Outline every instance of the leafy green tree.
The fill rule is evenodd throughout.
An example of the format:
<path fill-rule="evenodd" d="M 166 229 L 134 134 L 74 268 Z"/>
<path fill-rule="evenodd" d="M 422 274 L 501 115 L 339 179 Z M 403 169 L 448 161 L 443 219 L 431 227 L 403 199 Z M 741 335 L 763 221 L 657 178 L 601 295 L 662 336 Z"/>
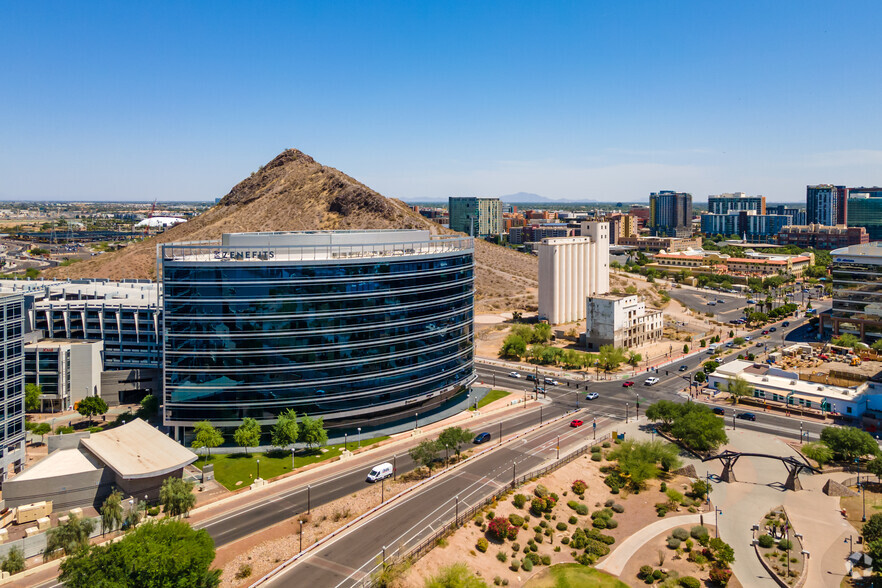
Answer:
<path fill-rule="evenodd" d="M 234 431 L 234 440 L 238 446 L 245 448 L 247 454 L 248 447 L 255 447 L 259 446 L 261 434 L 261 426 L 255 419 L 246 417 L 238 428 Z"/>
<path fill-rule="evenodd" d="M 689 346 L 688 344 L 684 344 L 683 348 L 683 352 L 684 354 L 689 353 Z"/>
<path fill-rule="evenodd" d="M 164 481 L 160 490 L 160 502 L 166 514 L 172 517 L 178 517 L 186 514 L 195 506 L 196 498 L 193 493 L 194 483 L 175 477 L 169 477 Z"/>
<path fill-rule="evenodd" d="M 105 500 L 100 509 L 101 522 L 102 526 L 102 534 L 115 529 L 121 527 L 124 519 L 124 513 L 122 505 L 122 495 L 118 490 L 114 490 Z"/>
<path fill-rule="evenodd" d="M 643 359 L 641 354 L 632 351 L 628 352 L 627 361 L 628 364 L 634 367 L 638 366 Z"/>
<path fill-rule="evenodd" d="M 34 425 L 31 431 L 32 433 L 41 437 L 41 442 L 45 442 L 44 436 L 50 432 L 51 432 L 51 425 L 46 422 L 42 422 Z"/>
<path fill-rule="evenodd" d="M 545 343 L 549 341 L 551 336 L 551 326 L 547 323 L 536 323 L 533 328 L 532 338 L 532 342 L 537 343 Z"/>
<path fill-rule="evenodd" d="M 705 374 L 710 374 L 714 372 L 720 365 L 720 363 L 714 360 L 710 360 L 702 363 L 702 368 Z"/>
<path fill-rule="evenodd" d="M 728 544 L 721 539 L 717 538 L 711 538 L 708 543 L 708 547 L 716 561 L 730 565 L 735 562 L 734 549 Z"/>
<path fill-rule="evenodd" d="M 40 410 L 41 404 L 40 396 L 42 393 L 42 386 L 34 384 L 25 384 L 25 410 L 28 412 L 36 412 Z"/>
<path fill-rule="evenodd" d="M 51 529 L 47 533 L 47 545 L 43 555 L 43 559 L 47 561 L 60 553 L 64 555 L 70 555 L 88 546 L 90 536 L 94 528 L 94 522 L 90 519 L 84 519 L 71 514 L 69 520 L 63 524 Z"/>
<path fill-rule="evenodd" d="M 600 347 L 598 358 L 601 368 L 605 371 L 612 371 L 618 368 L 626 359 L 624 350 L 620 348 L 617 348 L 612 345 L 605 345 Z"/>
<path fill-rule="evenodd" d="M 518 359 L 525 356 L 527 352 L 527 345 L 525 340 L 521 336 L 511 333 L 504 340 L 500 352 L 500 356 L 505 358 Z"/>
<path fill-rule="evenodd" d="M 689 410 L 671 426 L 671 434 L 689 448 L 699 451 L 709 451 L 725 444 L 728 440 L 723 419 L 713 414 L 707 406 L 692 403 L 688 403 L 692 406 L 701 408 Z"/>
<path fill-rule="evenodd" d="M 278 415 L 277 422 L 273 425 L 271 435 L 271 444 L 276 447 L 286 448 L 296 443 L 299 436 L 299 427 L 296 412 L 292 409 L 287 409 Z"/>
<path fill-rule="evenodd" d="M 191 445 L 192 449 L 206 448 L 209 460 L 210 458 L 210 449 L 218 446 L 223 443 L 223 437 L 219 430 L 211 425 L 209 421 L 205 420 L 195 423 L 194 428 L 195 435 Z"/>
<path fill-rule="evenodd" d="M 696 372 L 693 376 L 693 379 L 695 382 L 702 383 L 707 380 L 706 375 L 703 371 L 698 371 L 700 372 Z"/>
<path fill-rule="evenodd" d="M 327 432 L 323 426 L 323 417 L 314 418 L 304 415 L 299 424 L 299 430 L 298 441 L 305 444 L 309 450 L 326 444 L 328 440 Z"/>
<path fill-rule="evenodd" d="M 419 465 L 427 467 L 431 474 L 435 461 L 437 460 L 441 447 L 437 441 L 431 440 L 425 440 L 420 443 L 409 450 L 409 454 L 412 460 Z"/>
<path fill-rule="evenodd" d="M 882 478 L 882 458 L 877 457 L 867 463 L 866 466 L 867 471 L 877 476 L 878 477 Z"/>
<path fill-rule="evenodd" d="M 856 336 L 850 333 L 845 333 L 831 341 L 834 345 L 855 349 L 854 348 L 860 346 L 860 339 Z"/>
<path fill-rule="evenodd" d="M 865 523 L 862 529 L 861 535 L 862 534 L 865 542 L 871 542 L 882 538 L 882 513 L 875 513 Z"/>
<path fill-rule="evenodd" d="M 160 405 L 159 401 L 159 397 L 153 394 L 148 394 L 141 400 L 139 409 L 138 409 L 137 413 L 140 418 L 147 420 L 154 417 L 158 414 Z"/>
<path fill-rule="evenodd" d="M 616 466 L 620 473 L 629 480 L 632 487 L 638 489 L 644 486 L 646 481 L 657 477 L 660 473 L 659 463 L 664 462 L 668 468 L 677 467 L 679 461 L 677 446 L 659 441 L 640 442 L 628 440 L 621 444 L 609 454 L 609 458 L 617 462 Z"/>
<path fill-rule="evenodd" d="M 90 418 L 90 424 L 92 424 L 92 418 L 96 415 L 105 414 L 109 409 L 107 404 L 100 396 L 88 396 L 77 402 L 77 412 L 81 415 Z"/>
<path fill-rule="evenodd" d="M 13 546 L 7 554 L 0 564 L 0 569 L 13 575 L 25 570 L 26 564 L 23 552 L 21 548 L 17 546 Z"/>
<path fill-rule="evenodd" d="M 864 550 L 872 559 L 872 563 L 873 571 L 877 573 L 882 572 L 882 539 L 878 539 L 869 542 L 865 541 L 865 546 Z"/>
<path fill-rule="evenodd" d="M 138 527 L 123 537 L 120 541 L 81 550 L 61 563 L 59 579 L 69 588 L 115 587 L 132 586 L 148 587 L 199 588 L 214 588 L 219 586 L 221 570 L 210 570 L 215 554 L 214 542 L 205 530 L 194 530 L 186 522 L 170 519 L 152 521 Z"/>
<path fill-rule="evenodd" d="M 882 339 L 880 339 L 876 341 L 871 345 L 871 348 L 877 351 L 882 351 Z"/>
<path fill-rule="evenodd" d="M 753 396 L 754 389 L 742 376 L 736 376 L 736 377 L 728 380 L 723 389 L 730 394 L 735 404 L 737 404 L 740 398 L 745 397 Z"/>
<path fill-rule="evenodd" d="M 868 432 L 851 427 L 825 427 L 820 436 L 820 440 L 830 448 L 833 453 L 834 458 L 847 461 L 853 461 L 861 457 L 869 455 L 876 456 L 879 452 L 878 444 Z"/>
<path fill-rule="evenodd" d="M 425 588 L 487 588 L 488 585 L 480 578 L 470 571 L 467 565 L 463 563 L 455 563 L 440 569 L 438 574 L 428 579 L 425 584 Z"/>
<path fill-rule="evenodd" d="M 438 442 L 448 453 L 452 450 L 459 457 L 461 445 L 469 442 L 472 438 L 472 434 L 468 429 L 464 429 L 460 427 L 455 426 L 446 428 L 439 435 Z"/>
<path fill-rule="evenodd" d="M 681 404 L 670 400 L 661 400 L 646 408 L 645 415 L 650 421 L 661 422 L 663 429 L 668 429 L 673 423 L 682 413 Z"/>
<path fill-rule="evenodd" d="M 802 453 L 807 457 L 815 461 L 822 467 L 827 463 L 833 459 L 833 451 L 825 444 L 818 442 L 804 444 L 801 449 Z"/>

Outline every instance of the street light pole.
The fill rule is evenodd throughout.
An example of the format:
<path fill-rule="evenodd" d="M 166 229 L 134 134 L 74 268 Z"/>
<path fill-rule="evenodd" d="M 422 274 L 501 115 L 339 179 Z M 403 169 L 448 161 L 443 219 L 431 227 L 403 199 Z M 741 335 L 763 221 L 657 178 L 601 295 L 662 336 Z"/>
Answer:
<path fill-rule="evenodd" d="M 558 434 L 557 441 L 557 458 L 559 461 L 560 457 L 560 437 Z"/>
<path fill-rule="evenodd" d="M 626 418 L 625 420 L 626 424 L 628 423 L 629 419 L 629 403 L 626 402 Z"/>
<path fill-rule="evenodd" d="M 360 448 L 360 436 L 361 428 L 359 427 L 357 428 L 358 434 L 358 448 Z"/>
<path fill-rule="evenodd" d="M 455 513 L 454 526 L 456 526 L 458 522 L 458 508 L 459 498 L 457 494 L 455 497 Z"/>
<path fill-rule="evenodd" d="M 257 479 L 260 479 L 259 467 L 260 461 L 259 459 L 256 460 L 257 472 Z"/>
<path fill-rule="evenodd" d="M 303 524 L 306 522 L 300 519 L 299 524 L 300 522 L 299 531 L 299 552 L 302 552 L 302 542 L 303 528 Z"/>

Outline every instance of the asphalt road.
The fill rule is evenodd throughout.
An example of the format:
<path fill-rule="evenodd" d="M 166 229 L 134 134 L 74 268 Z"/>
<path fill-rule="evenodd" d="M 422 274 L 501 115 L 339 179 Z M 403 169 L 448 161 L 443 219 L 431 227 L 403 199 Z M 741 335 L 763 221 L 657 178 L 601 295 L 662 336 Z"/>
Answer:
<path fill-rule="evenodd" d="M 513 463 L 522 472 L 553 456 L 556 436 L 562 435 L 562 452 L 585 438 L 578 433 L 584 429 L 569 429 L 568 420 L 539 431 L 470 463 L 454 474 L 431 485 L 389 509 L 354 532 L 318 550 L 272 579 L 270 586 L 309 585 L 343 588 L 355 585 L 374 568 L 385 546 L 388 553 L 415 545 L 453 517 L 455 507 L 453 497 L 458 496 L 460 508 L 466 508 L 490 492 L 511 480 Z M 663 398 L 685 402 L 683 392 L 688 386 L 686 379 L 710 356 L 703 353 L 678 362 L 672 367 L 632 378 L 634 387 L 623 387 L 622 381 L 586 382 L 578 378 L 556 378 L 561 385 L 547 387 L 550 405 L 544 409 L 550 413 L 555 409 L 578 410 L 577 416 L 587 423 L 596 418 L 598 423 L 634 417 L 638 396 L 641 408 Z M 726 408 L 727 426 L 799 438 L 801 431 L 807 431 L 811 437 L 817 438 L 824 425 L 799 421 L 794 418 L 759 412 L 755 422 L 734 419 L 734 410 Z M 495 386 L 516 389 L 531 388 L 532 382 L 509 375 L 512 370 L 502 366 L 479 365 L 478 374 L 486 382 L 495 380 Z M 792 320 L 789 329 L 763 336 L 760 329 L 749 333 L 755 343 L 767 344 L 802 340 L 809 334 L 804 319 Z M 643 384 L 651 374 L 661 380 L 651 387 Z M 597 400 L 585 401 L 585 392 L 597 392 Z M 733 361 L 737 354 L 732 354 L 722 362 Z M 679 365 L 687 365 L 687 370 L 680 372 Z"/>
<path fill-rule="evenodd" d="M 590 426 L 571 428 L 566 420 L 536 431 L 521 440 L 516 440 L 464 466 L 414 494 L 389 507 L 365 525 L 317 550 L 305 559 L 271 580 L 267 586 L 305 586 L 342 587 L 355 586 L 376 567 L 382 559 L 384 546 L 388 555 L 417 545 L 454 517 L 457 509 L 461 512 L 482 501 L 487 494 L 511 484 L 512 476 L 524 474 L 556 456 L 558 437 L 562 454 L 583 442 L 593 434 Z M 585 414 L 573 413 L 584 420 Z"/>
<path fill-rule="evenodd" d="M 330 586 L 349 586 L 361 575 L 352 573 L 372 563 L 384 545 L 412 544 L 452 517 L 452 496 L 460 495 L 460 506 L 465 509 L 500 484 L 510 480 L 513 463 L 523 472 L 550 457 L 549 440 L 562 436 L 562 450 L 583 440 L 578 433 L 591 434 L 590 420 L 597 419 L 599 427 L 607 419 L 616 421 L 634 417 L 639 399 L 640 411 L 658 399 L 685 401 L 684 391 L 691 376 L 709 356 L 703 353 L 675 362 L 673 366 L 633 377 L 634 387 L 624 387 L 621 380 L 586 382 L 580 377 L 558 378 L 559 386 L 546 385 L 548 404 L 497 420 L 482 428 L 498 439 L 500 423 L 505 436 L 577 409 L 578 415 L 588 426 L 571 430 L 566 423 L 553 425 L 471 463 L 454 474 L 416 494 L 360 529 L 352 545 L 341 541 L 321 550 L 296 566 L 298 585 Z M 264 502 L 243 507 L 196 525 L 207 530 L 219 547 L 307 511 L 307 490 L 306 486 L 281 493 Z M 340 474 L 328 477 L 311 484 L 309 495 L 311 506 L 317 506 L 363 489 L 368 468 L 359 466 Z M 795 418 L 757 412 L 757 422 L 737 421 L 736 427 L 799 438 L 801 421 Z M 514 391 L 533 390 L 532 381 L 510 376 L 511 368 L 479 364 L 476 368 L 480 380 Z M 748 333 L 758 342 L 770 345 L 805 340 L 809 337 L 804 318 L 791 321 L 791 327 L 763 337 L 759 330 Z M 394 453 L 377 451 L 375 463 L 395 460 L 399 475 L 412 470 L 414 466 L 406 451 Z M 801 427 L 816 439 L 824 426 L 806 422 Z M 280 586 L 292 581 L 289 571 L 272 584 Z M 661 380 L 651 387 L 643 384 L 650 375 Z M 596 392 L 600 397 L 590 401 L 585 399 L 586 392 Z M 737 353 L 722 360 L 731 362 Z M 56 581 L 41 586 L 58 586 Z M 681 365 L 687 366 L 686 371 L 678 371 Z"/>

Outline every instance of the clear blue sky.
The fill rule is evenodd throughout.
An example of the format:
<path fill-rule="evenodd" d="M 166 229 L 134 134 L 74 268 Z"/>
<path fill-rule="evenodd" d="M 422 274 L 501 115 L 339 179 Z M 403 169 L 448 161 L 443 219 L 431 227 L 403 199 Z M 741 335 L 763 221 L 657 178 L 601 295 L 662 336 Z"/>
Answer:
<path fill-rule="evenodd" d="M 521 191 L 569 199 L 640 200 L 659 189 L 685 190 L 701 201 L 709 194 L 733 191 L 761 193 L 775 201 L 803 200 L 806 183 L 882 184 L 882 63 L 878 40 L 882 9 L 879 1 L 607 2 L 462 2 L 4 2 L 0 12 L 0 199 L 209 200 L 219 196 L 286 147 L 295 147 L 392 197 L 445 199 L 451 195 L 498 195 Z"/>

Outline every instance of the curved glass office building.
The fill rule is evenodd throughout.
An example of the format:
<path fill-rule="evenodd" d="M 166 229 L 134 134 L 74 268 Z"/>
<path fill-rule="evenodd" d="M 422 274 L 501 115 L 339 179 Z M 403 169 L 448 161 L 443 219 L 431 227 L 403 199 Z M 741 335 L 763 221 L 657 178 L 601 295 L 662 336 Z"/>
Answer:
<path fill-rule="evenodd" d="M 247 416 L 270 424 L 283 409 L 324 418 L 329 427 L 377 426 L 436 408 L 461 393 L 473 380 L 474 242 L 468 237 L 432 237 L 428 231 L 344 231 L 334 232 L 250 233 L 224 235 L 220 242 L 175 243 L 159 245 L 164 323 L 164 424 L 187 427 L 204 418 L 219 426 L 235 425 Z"/>

